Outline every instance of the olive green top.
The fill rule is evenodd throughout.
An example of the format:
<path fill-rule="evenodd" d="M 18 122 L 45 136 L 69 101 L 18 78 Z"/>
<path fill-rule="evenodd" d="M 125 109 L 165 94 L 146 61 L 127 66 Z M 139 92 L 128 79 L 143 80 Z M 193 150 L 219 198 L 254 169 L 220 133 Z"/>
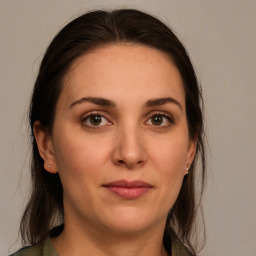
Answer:
<path fill-rule="evenodd" d="M 17 252 L 9 256 L 58 256 L 57 252 L 55 250 L 52 245 L 50 237 L 48 237 L 44 242 L 37 245 L 32 246 L 21 249 Z M 174 256 L 191 256 L 191 255 L 183 245 L 177 240 L 174 240 L 176 241 L 172 243 L 172 253 L 169 255 Z"/>
<path fill-rule="evenodd" d="M 47 237 L 44 242 L 41 243 L 37 245 L 26 247 L 25 247 L 21 249 L 15 253 L 10 255 L 11 256 L 58 256 L 57 252 L 55 250 L 52 245 L 50 237 Z"/>

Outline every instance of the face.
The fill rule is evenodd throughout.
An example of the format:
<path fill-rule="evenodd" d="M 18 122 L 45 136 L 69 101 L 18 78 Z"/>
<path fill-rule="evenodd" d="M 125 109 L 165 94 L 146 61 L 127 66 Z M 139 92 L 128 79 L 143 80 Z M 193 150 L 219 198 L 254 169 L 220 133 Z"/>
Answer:
<path fill-rule="evenodd" d="M 39 128 L 34 129 L 41 155 L 45 161 L 45 169 L 51 172 L 58 172 L 63 186 L 63 191 L 65 223 L 79 223 L 84 226 L 103 231 L 126 232 L 137 232 L 164 225 L 169 211 L 173 205 L 179 193 L 186 170 L 186 163 L 193 160 L 195 149 L 195 143 L 189 139 L 185 108 L 185 96 L 181 77 L 178 70 L 167 55 L 157 50 L 145 46 L 125 45 L 111 45 L 100 48 L 81 57 L 74 62 L 63 84 L 63 90 L 57 103 L 53 131 L 50 137 Z"/>

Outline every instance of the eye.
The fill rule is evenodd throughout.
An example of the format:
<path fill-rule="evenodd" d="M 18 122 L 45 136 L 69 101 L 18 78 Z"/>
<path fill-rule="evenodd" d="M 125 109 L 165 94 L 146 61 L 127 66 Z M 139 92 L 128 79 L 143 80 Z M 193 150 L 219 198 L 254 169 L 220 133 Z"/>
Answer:
<path fill-rule="evenodd" d="M 102 115 L 98 114 L 89 114 L 89 115 L 84 118 L 83 117 L 82 123 L 86 125 L 85 126 L 92 128 L 95 128 L 108 125 L 110 125 L 112 124 L 108 121 L 109 120 Z"/>
<path fill-rule="evenodd" d="M 162 127 L 166 127 L 173 123 L 174 123 L 174 122 L 172 117 L 162 113 L 157 113 L 155 114 L 154 114 L 150 117 L 146 123 L 146 124 L 156 126 Z"/>

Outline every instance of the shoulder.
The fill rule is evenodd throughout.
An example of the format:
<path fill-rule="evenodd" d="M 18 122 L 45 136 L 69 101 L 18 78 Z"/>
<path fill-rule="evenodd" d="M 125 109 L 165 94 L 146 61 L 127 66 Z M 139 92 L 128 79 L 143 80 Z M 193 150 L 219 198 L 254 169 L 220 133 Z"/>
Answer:
<path fill-rule="evenodd" d="M 21 249 L 13 254 L 9 255 L 12 256 L 42 256 L 43 254 L 43 244 L 39 244 L 37 245 L 25 247 Z"/>
<path fill-rule="evenodd" d="M 21 249 L 15 253 L 10 255 L 11 256 L 58 256 L 58 255 L 54 249 L 51 242 L 51 240 L 48 236 L 42 243 L 36 245 L 25 247 Z"/>

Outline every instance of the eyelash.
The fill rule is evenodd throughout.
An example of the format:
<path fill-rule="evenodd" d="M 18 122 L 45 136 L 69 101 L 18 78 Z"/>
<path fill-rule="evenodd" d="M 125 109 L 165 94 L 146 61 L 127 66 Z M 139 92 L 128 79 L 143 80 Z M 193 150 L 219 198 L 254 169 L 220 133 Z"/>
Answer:
<path fill-rule="evenodd" d="M 160 128 L 162 129 L 167 128 L 171 125 L 169 124 L 173 124 L 175 123 L 174 120 L 173 116 L 164 112 L 155 112 L 151 114 L 147 121 L 147 123 L 150 119 L 151 121 L 153 117 L 157 117 L 158 116 L 164 118 L 162 119 L 167 119 L 168 125 L 153 125 L 154 128 Z"/>
<path fill-rule="evenodd" d="M 81 122 L 84 123 L 86 123 L 91 117 L 95 117 L 99 116 L 102 120 L 102 118 L 106 120 L 108 123 L 107 125 L 103 125 L 100 123 L 99 125 L 85 124 L 83 125 L 87 128 L 95 130 L 98 129 L 102 129 L 106 126 L 108 126 L 112 125 L 112 122 L 111 122 L 103 115 L 97 112 L 91 112 L 86 115 L 86 116 L 82 118 Z M 156 125 L 150 124 L 148 125 L 152 125 L 155 128 L 161 129 L 168 128 L 170 125 L 175 123 L 174 120 L 174 118 L 169 114 L 164 113 L 166 112 L 152 112 L 149 117 L 145 123 L 149 122 L 151 119 L 151 123 L 153 117 L 157 117 L 158 116 L 164 119 L 167 119 L 168 125 L 162 125 L 162 122 L 160 125 Z"/>
<path fill-rule="evenodd" d="M 92 117 L 96 117 L 98 116 L 102 118 L 100 119 L 104 118 L 109 124 L 107 125 L 97 125 L 87 124 L 83 125 L 87 127 L 86 128 L 92 129 L 94 130 L 98 129 L 102 129 L 103 127 L 104 126 L 110 126 L 112 123 L 103 115 L 97 112 L 92 112 L 88 113 L 85 117 L 83 117 L 81 122 L 84 123 L 85 123 Z"/>

